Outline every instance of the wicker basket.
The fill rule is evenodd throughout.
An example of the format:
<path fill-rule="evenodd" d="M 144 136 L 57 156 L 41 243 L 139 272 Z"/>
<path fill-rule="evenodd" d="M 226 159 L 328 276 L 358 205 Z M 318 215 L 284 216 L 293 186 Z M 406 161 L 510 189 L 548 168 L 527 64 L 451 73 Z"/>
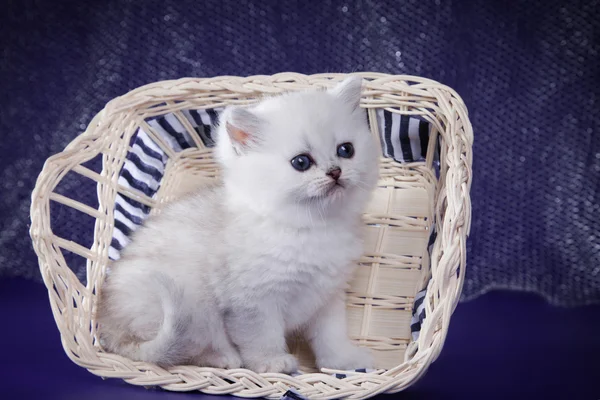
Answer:
<path fill-rule="evenodd" d="M 306 75 L 283 73 L 274 76 L 222 77 L 158 82 L 137 89 L 112 101 L 92 120 L 87 129 L 61 153 L 47 159 L 32 195 L 30 232 L 65 351 L 75 363 L 102 377 L 121 378 L 135 385 L 156 386 L 175 391 L 199 390 L 211 394 L 233 394 L 238 396 L 278 398 L 292 387 L 310 399 L 350 398 L 359 399 L 402 390 L 419 378 L 441 350 L 463 283 L 466 257 L 465 244 L 470 224 L 470 199 L 472 130 L 463 101 L 453 90 L 436 82 L 421 78 L 370 73 L 356 74 L 365 78 L 361 104 L 366 110 L 373 133 L 379 138 L 381 110 L 410 116 L 429 123 L 429 143 L 425 160 L 403 164 L 382 156 L 379 186 L 365 216 L 367 235 L 366 248 L 347 298 L 349 334 L 358 344 L 371 348 L 376 361 L 376 372 L 346 373 L 343 378 L 328 369 L 315 373 L 305 345 L 296 341 L 290 342 L 291 350 L 298 353 L 304 373 L 296 376 L 271 373 L 259 374 L 244 369 L 228 370 L 190 366 L 177 366 L 166 369 L 103 352 L 97 341 L 94 316 L 97 298 L 108 265 L 115 224 L 115 199 L 120 195 L 149 208 L 151 214 L 159 212 L 162 206 L 183 193 L 218 177 L 218 169 L 198 132 L 185 117 L 186 110 L 214 109 L 231 104 L 246 104 L 263 95 L 315 87 L 330 87 L 345 76 L 340 74 Z M 158 189 L 152 196 L 123 184 L 120 175 L 136 134 L 142 128 L 165 155 L 164 173 Z M 178 120 L 197 146 L 176 152 L 148 122 L 151 118 L 169 113 Z M 427 291 L 424 301 L 426 316 L 417 341 L 412 341 L 410 328 L 414 296 L 425 287 Z M 52 228 L 57 221 L 67 228 L 64 233 Z M 59 188 L 70 177 L 78 178 L 65 189 Z M 434 226 L 437 233 L 434 243 L 428 243 Z M 87 229 L 90 242 L 80 240 Z"/>

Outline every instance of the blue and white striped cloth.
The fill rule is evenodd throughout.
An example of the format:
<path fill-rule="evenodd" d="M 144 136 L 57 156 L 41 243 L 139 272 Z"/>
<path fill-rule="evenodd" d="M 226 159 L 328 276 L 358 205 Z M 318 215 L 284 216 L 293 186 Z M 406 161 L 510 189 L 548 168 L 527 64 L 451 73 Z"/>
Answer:
<path fill-rule="evenodd" d="M 117 182 L 124 187 L 136 189 L 149 197 L 153 197 L 159 189 L 168 157 L 165 153 L 152 139 L 140 126 L 131 141 L 131 149 L 127 155 Z M 113 236 L 109 250 L 109 258 L 117 261 L 120 257 L 120 252 L 129 242 L 129 235 L 139 227 L 149 214 L 151 208 L 119 193 L 116 198 Z M 196 146 L 196 142 L 174 114 L 170 113 L 165 115 L 146 120 L 152 131 L 176 152 Z M 213 130 L 218 118 L 218 110 L 210 109 L 206 110 L 185 110 L 181 113 L 191 125 L 200 139 L 206 147 L 214 147 L 214 141 L 212 136 Z"/>
<path fill-rule="evenodd" d="M 426 121 L 413 116 L 395 113 L 379 108 L 376 112 L 380 134 L 381 146 L 385 157 L 392 158 L 396 161 L 402 163 L 424 161 L 426 157 L 429 143 L 431 124 Z"/>

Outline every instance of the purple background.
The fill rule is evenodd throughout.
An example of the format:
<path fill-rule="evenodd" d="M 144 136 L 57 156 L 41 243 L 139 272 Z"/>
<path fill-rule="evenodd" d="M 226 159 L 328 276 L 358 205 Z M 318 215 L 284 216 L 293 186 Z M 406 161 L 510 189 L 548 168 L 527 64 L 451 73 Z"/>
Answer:
<path fill-rule="evenodd" d="M 304 73 L 368 71 L 419 75 L 437 80 L 456 89 L 468 106 L 475 133 L 472 231 L 468 246 L 468 265 L 464 295 L 467 300 L 496 287 L 538 292 L 553 304 L 576 305 L 600 301 L 600 133 L 600 5 L 598 1 L 537 0 L 300 2 L 285 0 L 277 2 L 223 1 L 24 1 L 4 1 L 0 7 L 0 79 L 0 277 L 1 344 L 0 398 L 144 398 L 204 398 L 198 394 L 178 395 L 133 388 L 114 380 L 104 382 L 72 364 L 63 354 L 42 284 L 10 277 L 41 278 L 28 234 L 30 194 L 45 158 L 62 150 L 112 98 L 149 82 L 191 76 L 246 75 L 294 71 Z M 420 383 L 397 398 L 600 398 L 597 361 L 600 357 L 599 307 L 557 309 L 530 295 L 492 293 L 458 307 L 443 354 Z M 89 224 L 56 212 L 53 229 L 84 244 L 90 241 Z M 64 181 L 62 192 L 93 204 L 94 189 L 84 191 L 78 182 Z"/>

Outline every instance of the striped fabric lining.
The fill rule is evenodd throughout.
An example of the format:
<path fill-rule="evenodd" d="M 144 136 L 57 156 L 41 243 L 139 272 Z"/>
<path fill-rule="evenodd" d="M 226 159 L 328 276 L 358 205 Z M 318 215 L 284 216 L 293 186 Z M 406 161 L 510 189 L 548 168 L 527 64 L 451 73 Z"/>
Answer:
<path fill-rule="evenodd" d="M 426 317 L 425 306 L 424 301 L 426 294 L 426 289 L 422 290 L 423 291 L 418 292 L 415 298 L 413 306 L 413 313 L 411 319 L 411 327 L 410 325 L 411 332 L 411 336 L 413 341 L 417 341 L 420 335 L 422 324 Z"/>
<path fill-rule="evenodd" d="M 148 125 L 176 152 L 196 146 L 194 141 L 188 132 L 175 115 L 170 113 L 165 115 L 152 118 L 147 120 Z M 183 110 L 181 113 L 191 125 L 206 147 L 214 147 L 215 143 L 212 137 L 213 131 L 213 127 L 217 124 L 219 109 L 207 109 L 205 110 Z"/>
<path fill-rule="evenodd" d="M 429 141 L 431 127 L 430 123 L 421 119 L 412 116 L 394 113 L 387 110 L 379 109 L 376 112 L 380 135 L 381 144 L 383 151 L 385 157 L 392 158 L 396 161 L 402 163 L 424 161 L 426 157 Z"/>
<path fill-rule="evenodd" d="M 131 142 L 131 149 L 121 170 L 118 180 L 119 185 L 140 191 L 149 197 L 153 197 L 159 189 L 164 172 L 167 156 L 163 151 L 142 128 L 138 128 Z M 131 233 L 137 229 L 149 215 L 150 208 L 126 196 L 117 193 L 114 217 L 115 217 L 113 235 L 109 249 L 109 259 L 118 260 L 122 249 L 129 244 Z M 183 125 L 174 114 L 171 113 L 146 120 L 148 124 L 159 137 L 176 152 L 196 146 L 194 141 Z M 213 128 L 217 121 L 218 115 L 218 110 L 185 110 L 181 113 L 189 122 L 206 147 L 213 147 L 215 143 L 212 136 Z"/>
<path fill-rule="evenodd" d="M 131 144 L 131 150 L 127 155 L 118 180 L 119 184 L 127 188 L 132 188 L 138 190 L 151 197 L 155 194 L 159 187 L 163 175 L 167 157 L 162 150 L 157 146 L 143 129 L 139 128 L 134 137 Z M 117 261 L 120 257 L 120 251 L 130 242 L 129 237 L 143 222 L 150 212 L 150 207 L 118 193 L 115 200 L 114 225 L 113 235 L 108 254 L 110 259 Z"/>

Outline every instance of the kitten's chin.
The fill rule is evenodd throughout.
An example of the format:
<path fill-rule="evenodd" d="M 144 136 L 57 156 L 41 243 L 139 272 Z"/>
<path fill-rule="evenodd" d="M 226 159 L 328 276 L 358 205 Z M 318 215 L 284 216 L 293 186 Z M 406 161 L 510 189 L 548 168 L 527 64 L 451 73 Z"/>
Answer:
<path fill-rule="evenodd" d="M 343 184 L 339 183 L 338 183 L 331 185 L 325 192 L 323 196 L 326 198 L 331 198 L 335 200 L 336 198 L 344 196 L 346 189 Z"/>
<path fill-rule="evenodd" d="M 364 196 L 362 192 L 359 188 L 340 183 L 331 186 L 322 191 L 319 195 L 313 196 L 308 196 L 305 200 L 300 202 L 304 209 L 306 214 L 324 220 L 346 219 L 351 218 L 355 213 L 358 217 L 364 210 L 368 196 Z"/>
<path fill-rule="evenodd" d="M 323 188 L 317 193 L 313 195 L 309 195 L 304 201 L 305 203 L 309 203 L 321 201 L 331 202 L 332 201 L 340 200 L 345 196 L 346 187 L 341 183 L 333 183 Z"/>

